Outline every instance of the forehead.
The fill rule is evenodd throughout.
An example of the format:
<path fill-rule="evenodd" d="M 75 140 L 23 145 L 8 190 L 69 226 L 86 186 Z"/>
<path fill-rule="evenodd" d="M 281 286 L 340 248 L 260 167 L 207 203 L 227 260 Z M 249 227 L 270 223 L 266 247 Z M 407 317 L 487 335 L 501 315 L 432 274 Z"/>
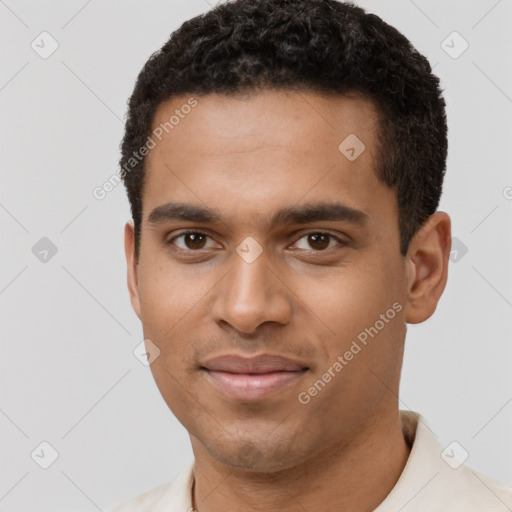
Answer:
<path fill-rule="evenodd" d="M 327 95 L 269 89 L 245 94 L 230 95 L 212 94 L 201 97 L 189 95 L 178 96 L 161 104 L 156 111 L 152 125 L 152 131 L 164 129 L 162 147 L 174 145 L 174 152 L 192 151 L 209 156 L 226 156 L 236 138 L 236 150 L 253 149 L 258 144 L 269 147 L 291 149 L 299 153 L 318 149 L 322 152 L 330 146 L 330 153 L 338 148 L 339 143 L 350 134 L 359 135 L 366 143 L 368 150 L 372 151 L 374 133 L 377 117 L 373 104 L 359 95 L 353 94 L 349 96 Z M 193 101 L 198 103 L 193 109 L 188 106 Z M 186 141 L 186 148 L 180 145 Z"/>
<path fill-rule="evenodd" d="M 286 91 L 265 90 L 247 95 L 228 95 L 212 94 L 204 96 L 182 95 L 160 104 L 153 120 L 151 136 L 155 143 L 146 160 L 146 177 L 143 196 L 143 219 L 155 207 L 170 201 L 183 201 L 224 211 L 227 215 L 245 212 L 254 223 L 260 214 L 268 215 L 269 207 L 282 208 L 303 200 L 339 201 L 358 209 L 376 213 L 383 202 L 394 203 L 394 193 L 376 178 L 375 165 L 377 157 L 377 116 L 372 103 L 356 95 L 338 96 Z M 394 204 L 388 204 L 392 213 Z"/>

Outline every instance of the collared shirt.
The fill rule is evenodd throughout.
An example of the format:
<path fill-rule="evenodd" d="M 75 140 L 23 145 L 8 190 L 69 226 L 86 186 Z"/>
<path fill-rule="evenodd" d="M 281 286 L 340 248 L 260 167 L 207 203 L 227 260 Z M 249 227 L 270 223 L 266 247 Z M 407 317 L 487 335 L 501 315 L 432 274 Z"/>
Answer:
<path fill-rule="evenodd" d="M 443 449 L 420 414 L 409 411 L 400 411 L 400 415 L 404 437 L 412 448 L 406 464 L 395 486 L 374 512 L 509 512 L 512 508 L 512 489 L 499 483 L 461 463 L 467 453 L 460 445 L 453 443 Z M 192 488 L 194 480 L 194 461 L 173 480 L 150 490 L 119 505 L 107 512 L 192 512 Z"/>

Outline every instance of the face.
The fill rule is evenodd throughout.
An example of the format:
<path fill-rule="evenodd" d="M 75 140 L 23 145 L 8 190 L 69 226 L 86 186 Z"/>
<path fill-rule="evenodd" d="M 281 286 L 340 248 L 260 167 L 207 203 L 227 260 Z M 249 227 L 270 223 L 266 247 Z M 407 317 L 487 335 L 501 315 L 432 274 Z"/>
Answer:
<path fill-rule="evenodd" d="M 189 96 L 176 97 L 160 106 L 153 123 L 154 130 L 181 111 L 180 120 L 158 140 L 148 156 L 144 189 L 140 260 L 134 264 L 132 225 L 125 226 L 131 302 L 143 325 L 144 336 L 161 351 L 150 367 L 166 404 L 190 434 L 194 451 L 231 466 L 266 471 L 291 467 L 335 445 L 352 441 L 385 414 L 395 410 L 405 333 L 408 270 L 399 250 L 397 199 L 393 191 L 376 178 L 376 116 L 371 104 L 358 97 L 338 97 L 269 90 L 246 96 L 209 95 L 195 98 L 197 104 L 189 110 Z M 264 354 L 286 358 L 291 366 L 261 375 L 215 370 L 211 359 L 228 354 L 247 358 Z"/>

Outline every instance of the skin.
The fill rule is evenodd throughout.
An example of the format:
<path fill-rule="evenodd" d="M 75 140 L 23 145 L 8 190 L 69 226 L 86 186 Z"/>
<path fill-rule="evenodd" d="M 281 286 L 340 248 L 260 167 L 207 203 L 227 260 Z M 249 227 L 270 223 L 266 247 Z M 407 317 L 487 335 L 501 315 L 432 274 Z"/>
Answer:
<path fill-rule="evenodd" d="M 125 246 L 131 303 L 143 326 L 144 336 L 158 346 L 161 353 L 150 366 L 158 387 L 170 409 L 189 432 L 195 459 L 194 508 L 200 512 L 221 511 L 374 510 L 394 487 L 411 451 L 403 437 L 397 400 L 407 323 L 421 323 L 433 314 L 446 283 L 451 239 L 450 216 L 440 211 L 430 217 L 411 242 L 405 258 L 400 253 L 396 194 L 376 178 L 376 115 L 371 103 L 357 96 L 341 97 L 306 93 L 266 90 L 245 96 L 197 95 L 198 104 L 147 156 L 140 259 L 135 263 L 133 223 L 125 225 Z M 263 400 L 253 402 L 230 399 L 212 386 L 199 366 L 208 358 L 233 352 L 249 356 L 264 353 L 277 354 L 305 363 L 310 369 L 291 386 Z M 321 201 L 341 202 L 368 215 L 365 226 L 344 220 L 268 226 L 269 217 L 278 209 Z M 299 393 L 307 390 L 348 350 L 358 334 L 374 324 L 396 302 L 403 307 L 307 405 L 298 401 Z M 176 220 L 148 223 L 152 210 L 172 200 L 213 209 L 224 217 L 221 223 Z M 337 148 L 349 134 L 356 134 L 367 149 L 354 161 L 349 161 Z M 183 95 L 161 104 L 154 118 L 154 128 L 166 120 L 189 99 Z M 235 250 L 249 235 L 259 243 L 263 252 L 249 265 Z M 207 235 L 199 249 L 187 236 L 165 243 L 187 229 L 196 229 Z M 342 241 L 327 237 L 328 249 L 306 235 L 327 231 Z"/>

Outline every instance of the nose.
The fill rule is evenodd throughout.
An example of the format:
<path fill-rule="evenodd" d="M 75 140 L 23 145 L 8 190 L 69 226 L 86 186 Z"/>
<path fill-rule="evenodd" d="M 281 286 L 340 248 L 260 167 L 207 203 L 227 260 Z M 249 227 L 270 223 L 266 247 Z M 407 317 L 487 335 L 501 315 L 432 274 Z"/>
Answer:
<path fill-rule="evenodd" d="M 233 265 L 232 269 L 221 282 L 212 309 L 212 313 L 216 322 L 221 323 L 227 323 L 241 333 L 251 334 L 262 324 L 266 322 L 274 322 L 284 325 L 290 322 L 292 310 L 291 300 L 292 292 L 273 268 L 264 251 L 252 262 L 247 261 L 237 253 L 233 253 Z"/>

